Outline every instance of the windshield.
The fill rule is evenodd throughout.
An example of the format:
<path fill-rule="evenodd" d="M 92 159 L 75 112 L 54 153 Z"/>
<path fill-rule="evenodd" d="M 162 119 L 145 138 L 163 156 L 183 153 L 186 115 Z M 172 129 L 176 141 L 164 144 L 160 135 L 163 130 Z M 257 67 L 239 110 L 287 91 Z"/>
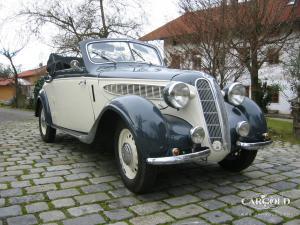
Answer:
<path fill-rule="evenodd" d="M 149 46 L 137 43 L 132 42 L 120 41 L 106 41 L 104 42 L 95 42 L 88 44 L 87 49 L 90 60 L 94 63 L 98 64 L 107 63 L 130 62 L 135 62 L 151 64 L 156 65 L 162 65 L 160 58 L 156 49 Z"/>

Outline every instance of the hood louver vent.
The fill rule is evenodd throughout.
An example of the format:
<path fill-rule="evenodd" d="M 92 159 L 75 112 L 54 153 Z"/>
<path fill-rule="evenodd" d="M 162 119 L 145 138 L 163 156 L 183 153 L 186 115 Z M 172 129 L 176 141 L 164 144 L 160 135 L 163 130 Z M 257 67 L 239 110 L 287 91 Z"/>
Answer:
<path fill-rule="evenodd" d="M 163 92 L 164 86 L 151 85 L 137 84 L 110 84 L 103 87 L 105 91 L 111 94 L 116 95 L 122 96 L 123 95 L 135 95 L 154 100 L 161 100 L 163 97 Z"/>

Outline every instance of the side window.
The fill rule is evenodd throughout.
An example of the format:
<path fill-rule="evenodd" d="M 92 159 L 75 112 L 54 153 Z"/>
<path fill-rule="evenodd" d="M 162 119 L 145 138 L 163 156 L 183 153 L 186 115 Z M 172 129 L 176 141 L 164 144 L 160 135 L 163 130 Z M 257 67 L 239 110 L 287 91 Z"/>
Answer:
<path fill-rule="evenodd" d="M 279 50 L 275 48 L 269 48 L 267 54 L 267 60 L 269 64 L 278 64 L 279 62 Z"/>

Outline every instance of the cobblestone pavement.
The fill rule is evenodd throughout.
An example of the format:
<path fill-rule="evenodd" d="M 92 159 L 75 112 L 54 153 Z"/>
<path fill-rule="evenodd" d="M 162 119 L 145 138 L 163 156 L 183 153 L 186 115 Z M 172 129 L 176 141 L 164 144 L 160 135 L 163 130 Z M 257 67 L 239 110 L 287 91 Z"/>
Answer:
<path fill-rule="evenodd" d="M 60 224 L 69 225 L 77 224 L 81 225 L 109 223 L 116 224 L 183 224 L 247 224 L 251 225 L 272 224 L 300 224 L 300 146 L 277 142 L 259 153 L 253 165 L 239 175 L 223 171 L 215 164 L 188 165 L 161 169 L 155 189 L 152 193 L 141 195 L 136 195 L 128 191 L 123 185 L 116 171 L 113 154 L 92 151 L 88 146 L 80 143 L 76 139 L 59 133 L 56 143 L 50 144 L 43 143 L 39 137 L 36 120 L 24 122 L 7 122 L 0 124 L 0 225 Z M 265 205 L 257 204 L 250 201 L 254 197 L 264 198 Z"/>

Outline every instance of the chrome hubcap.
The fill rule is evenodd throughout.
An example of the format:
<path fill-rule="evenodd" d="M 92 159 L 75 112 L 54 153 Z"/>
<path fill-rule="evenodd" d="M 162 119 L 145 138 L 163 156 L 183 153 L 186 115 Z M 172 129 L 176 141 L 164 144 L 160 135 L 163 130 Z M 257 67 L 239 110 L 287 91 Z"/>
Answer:
<path fill-rule="evenodd" d="M 129 144 L 128 143 L 124 143 L 123 147 L 122 148 L 122 157 L 126 165 L 130 165 L 132 161 L 132 157 L 133 157 L 131 148 Z"/>
<path fill-rule="evenodd" d="M 118 141 L 118 153 L 121 166 L 124 173 L 126 177 L 130 179 L 134 179 L 137 174 L 138 170 L 138 158 L 137 149 L 135 143 L 134 138 L 131 132 L 127 129 L 123 129 L 120 133 Z"/>
<path fill-rule="evenodd" d="M 46 124 L 44 110 L 42 107 L 40 118 L 41 116 L 40 121 L 41 119 L 40 125 L 41 123 L 41 130 L 43 135 L 47 134 L 46 133 L 47 125 Z"/>

